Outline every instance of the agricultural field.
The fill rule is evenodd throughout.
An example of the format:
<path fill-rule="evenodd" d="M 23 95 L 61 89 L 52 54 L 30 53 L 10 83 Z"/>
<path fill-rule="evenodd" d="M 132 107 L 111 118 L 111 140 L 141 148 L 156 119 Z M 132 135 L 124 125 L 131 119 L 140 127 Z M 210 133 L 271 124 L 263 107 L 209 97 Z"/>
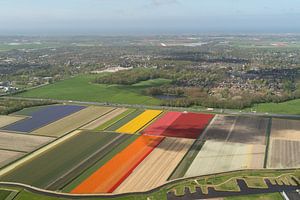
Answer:
<path fill-rule="evenodd" d="M 71 114 L 81 110 L 85 108 L 84 106 L 70 105 L 53 105 L 55 106 L 50 106 L 44 107 L 32 113 L 30 117 L 18 122 L 14 123 L 2 128 L 4 130 L 19 132 L 30 132 L 46 125 L 57 120 L 67 116 Z"/>
<path fill-rule="evenodd" d="M 6 126 L 10 124 L 12 124 L 25 118 L 25 116 L 21 116 L 5 115 L 0 115 L 0 128 Z"/>
<path fill-rule="evenodd" d="M 160 110 L 147 110 L 129 122 L 118 129 L 115 131 L 119 133 L 124 133 L 133 134 L 137 132 L 154 119 L 162 113 L 162 111 Z"/>
<path fill-rule="evenodd" d="M 300 157 L 300 120 L 294 120 L 280 119 L 272 118 L 272 124 L 270 138 L 270 145 L 268 153 L 268 157 L 267 168 L 293 168 L 300 167 L 300 162 L 298 158 Z"/>
<path fill-rule="evenodd" d="M 178 164 L 180 162 L 191 146 L 195 140 L 190 139 L 172 138 L 165 138 L 151 153 L 132 173 L 114 192 L 115 193 L 135 192 L 140 191 L 146 191 L 152 189 L 165 183 Z"/>
<path fill-rule="evenodd" d="M 207 140 L 201 150 L 196 157 L 193 162 L 190 166 L 185 175 L 185 177 L 195 176 L 236 170 L 243 169 L 258 169 L 263 168 L 265 153 L 265 145 L 256 145 L 237 143 L 226 142 L 222 142 L 211 140 Z"/>
<path fill-rule="evenodd" d="M 143 134 L 148 135 L 156 135 L 170 137 L 188 138 L 193 139 L 197 139 L 202 132 L 213 117 L 214 116 L 210 114 L 190 113 L 169 112 L 161 118 L 151 125 L 144 131 L 143 130 Z"/>
<path fill-rule="evenodd" d="M 5 150 L 1 150 L 0 148 L 0 168 L 1 168 L 15 160 L 25 155 L 25 153 L 21 152 Z"/>
<path fill-rule="evenodd" d="M 113 192 L 130 174 L 155 148 L 163 139 L 162 137 L 148 136 L 142 135 L 126 148 L 121 152 L 114 157 L 103 166 L 96 171 L 73 190 L 70 192 L 74 194 L 87 193 L 102 193 Z"/>
<path fill-rule="evenodd" d="M 114 110 L 113 110 L 105 115 L 97 119 L 82 127 L 81 129 L 88 130 L 93 130 L 104 124 L 106 122 L 118 116 L 127 110 L 126 108 L 118 108 Z"/>
<path fill-rule="evenodd" d="M 54 140 L 54 138 L 39 136 L 29 135 L 10 133 L 0 131 L 0 149 L 4 149 L 8 150 L 13 151 L 30 152 Z"/>
<path fill-rule="evenodd" d="M 79 132 L 79 133 L 62 143 L 52 148 L 31 160 L 28 161 L 17 168 L 1 177 L 1 181 L 11 181 L 24 183 L 42 188 L 47 188 L 58 189 L 65 185 L 64 180 L 61 184 L 61 180 L 66 176 L 68 181 L 77 177 L 81 170 L 86 168 L 93 164 L 93 160 L 97 161 L 99 157 L 103 156 L 101 153 L 105 155 L 107 151 L 106 148 L 113 148 L 113 144 L 117 140 L 125 136 L 119 134 L 113 133 L 89 132 Z M 92 158 L 92 162 L 88 160 Z M 105 152 L 101 152 L 103 149 Z"/>
<path fill-rule="evenodd" d="M 72 131 L 77 129 L 82 126 L 83 126 L 92 121 L 104 115 L 112 110 L 114 108 L 106 107 L 88 106 L 90 107 L 88 107 L 70 115 L 38 129 L 31 133 L 38 135 L 41 135 L 55 137 L 60 137 Z"/>

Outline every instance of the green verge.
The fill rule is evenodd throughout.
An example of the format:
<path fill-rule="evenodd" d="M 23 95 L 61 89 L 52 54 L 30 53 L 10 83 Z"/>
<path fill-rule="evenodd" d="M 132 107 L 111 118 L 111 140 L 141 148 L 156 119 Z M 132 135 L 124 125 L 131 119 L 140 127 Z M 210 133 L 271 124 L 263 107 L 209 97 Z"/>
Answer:
<path fill-rule="evenodd" d="M 248 108 L 244 110 L 249 111 L 251 110 L 263 113 L 270 113 L 283 114 L 287 114 L 300 115 L 300 99 L 294 99 L 296 100 L 292 100 L 280 103 L 263 103 L 254 105 L 252 108 Z"/>
<path fill-rule="evenodd" d="M 196 140 L 193 144 L 190 149 L 184 157 L 171 175 L 168 179 L 169 180 L 177 179 L 178 178 L 182 178 L 185 174 L 189 167 L 192 163 L 195 158 L 201 149 L 205 142 L 205 141 L 200 140 Z"/>
<path fill-rule="evenodd" d="M 115 131 L 127 123 L 132 120 L 139 115 L 145 111 L 143 110 L 136 110 L 134 111 L 128 115 L 124 117 L 120 120 L 115 123 L 106 129 L 106 131 Z"/>
<path fill-rule="evenodd" d="M 280 193 L 269 193 L 271 194 L 266 194 L 250 195 L 241 196 L 231 197 L 227 197 L 223 199 L 225 200 L 283 200 L 283 198 Z"/>
<path fill-rule="evenodd" d="M 111 151 L 102 158 L 95 163 L 95 164 L 85 171 L 83 172 L 71 182 L 65 186 L 65 187 L 61 190 L 65 192 L 69 192 L 71 191 L 77 186 L 91 175 L 97 170 L 110 160 L 116 155 L 124 149 L 130 144 L 134 141 L 140 136 L 136 135 L 131 135 L 129 138 L 119 145 L 113 148 L 112 151 Z"/>
<path fill-rule="evenodd" d="M 127 110 L 114 118 L 110 120 L 109 120 L 95 129 L 97 131 L 103 131 L 110 127 L 111 126 L 115 123 L 117 122 L 131 113 L 135 111 L 135 109 L 129 109 Z"/>
<path fill-rule="evenodd" d="M 0 189 L 0 200 L 5 200 L 11 193 L 11 191 L 4 190 Z"/>
<path fill-rule="evenodd" d="M 75 77 L 61 81 L 41 87 L 29 90 L 22 93 L 16 94 L 16 96 L 34 98 L 50 99 L 65 100 L 73 100 L 95 102 L 107 102 L 111 103 L 134 104 L 157 105 L 161 104 L 161 100 L 144 94 L 144 91 L 146 88 L 169 84 L 169 80 L 163 79 L 157 79 L 141 82 L 138 84 L 126 86 L 122 85 L 95 84 L 91 82 L 95 79 L 94 78 L 102 75 L 80 75 Z"/>
<path fill-rule="evenodd" d="M 61 177 L 63 177 L 71 169 L 79 164 L 83 160 L 98 150 L 104 145 L 108 143 L 121 134 L 115 133 L 83 132 L 72 137 L 64 142 L 34 158 L 21 165 L 10 172 L 4 175 L 0 179 L 0 181 L 18 182 L 27 184 L 41 188 L 46 188 Z"/>

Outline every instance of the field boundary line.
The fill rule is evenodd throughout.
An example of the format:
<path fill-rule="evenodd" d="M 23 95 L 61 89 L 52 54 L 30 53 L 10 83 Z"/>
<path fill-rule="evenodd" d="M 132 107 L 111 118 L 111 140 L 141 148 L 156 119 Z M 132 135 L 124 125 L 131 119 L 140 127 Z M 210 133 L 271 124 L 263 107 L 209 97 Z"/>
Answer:
<path fill-rule="evenodd" d="M 74 131 L 70 133 L 60 138 L 59 138 L 35 151 L 29 154 L 28 154 L 15 162 L 7 166 L 0 170 L 0 177 L 16 168 L 20 165 L 37 156 L 60 144 L 70 138 L 80 133 L 82 131 Z"/>
<path fill-rule="evenodd" d="M 270 155 L 268 155 L 271 149 L 268 148 L 271 148 L 270 145 L 271 136 L 272 122 L 273 121 L 272 118 L 273 117 L 269 118 L 269 121 L 268 126 L 266 132 L 266 145 L 265 154 L 264 163 L 263 167 L 266 168 L 267 168 L 267 164 L 270 162 L 268 162 L 269 156 Z"/>
<path fill-rule="evenodd" d="M 16 150 L 10 149 L 0 148 L 0 150 L 14 152 L 16 152 L 28 154 L 29 152 L 28 151 Z"/>

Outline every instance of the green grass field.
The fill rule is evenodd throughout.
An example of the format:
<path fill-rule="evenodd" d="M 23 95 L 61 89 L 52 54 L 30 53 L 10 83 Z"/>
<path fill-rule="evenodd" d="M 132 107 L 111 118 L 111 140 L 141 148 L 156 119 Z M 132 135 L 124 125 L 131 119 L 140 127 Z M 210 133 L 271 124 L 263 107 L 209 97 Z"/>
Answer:
<path fill-rule="evenodd" d="M 68 79 L 52 84 L 42 87 L 26 91 L 16 95 L 21 97 L 44 98 L 48 99 L 69 100 L 87 101 L 94 102 L 108 102 L 112 103 L 133 104 L 158 105 L 162 102 L 158 99 L 143 94 L 143 91 L 145 88 L 168 84 L 170 83 L 170 80 L 164 79 L 159 79 L 144 81 L 134 85 L 128 86 L 113 85 L 97 84 L 91 83 L 95 76 L 96 75 L 81 75 L 76 77 Z"/>
<path fill-rule="evenodd" d="M 223 199 L 225 200 L 283 200 L 283 197 L 279 194 L 281 193 L 271 193 L 269 194 L 252 195 L 241 196 L 233 197 L 229 197 Z"/>
<path fill-rule="evenodd" d="M 0 200 L 4 200 L 10 195 L 11 191 L 3 190 L 0 189 Z"/>
<path fill-rule="evenodd" d="M 244 109 L 247 111 L 254 111 L 254 110 L 258 112 L 267 113 L 286 114 L 291 114 L 300 115 L 300 99 L 295 99 L 297 100 L 293 100 L 281 103 L 264 103 L 255 105 L 251 108 Z"/>

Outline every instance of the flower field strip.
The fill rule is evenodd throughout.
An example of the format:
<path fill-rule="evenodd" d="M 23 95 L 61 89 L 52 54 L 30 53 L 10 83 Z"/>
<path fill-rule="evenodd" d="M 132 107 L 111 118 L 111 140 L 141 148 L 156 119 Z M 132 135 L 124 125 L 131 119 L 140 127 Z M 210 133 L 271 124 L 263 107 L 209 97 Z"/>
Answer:
<path fill-rule="evenodd" d="M 134 110 L 134 111 L 125 116 L 120 119 L 116 121 L 111 125 L 107 128 L 106 127 L 105 131 L 115 131 L 121 127 L 125 124 L 132 120 L 145 111 L 143 110 Z"/>
<path fill-rule="evenodd" d="M 116 132 L 123 133 L 133 134 L 140 130 L 142 128 L 150 122 L 155 118 L 163 112 L 160 110 L 147 110 L 145 111 L 137 117 L 132 120 L 117 130 L 116 131 Z"/>
<path fill-rule="evenodd" d="M 86 170 L 84 171 L 78 176 L 74 179 L 72 180 L 68 180 L 65 184 L 65 185 L 62 189 L 63 192 L 70 192 L 74 189 L 82 182 L 89 177 L 96 171 L 103 166 L 116 155 L 125 149 L 129 145 L 135 141 L 139 136 L 140 135 L 133 135 L 125 134 L 121 134 L 122 136 L 127 138 L 127 139 L 116 146 L 111 146 L 111 151 L 101 158 L 94 164 Z"/>
<path fill-rule="evenodd" d="M 191 146 L 194 140 L 190 139 L 169 137 L 164 139 L 150 154 L 147 158 L 144 159 L 127 179 L 122 182 L 122 184 L 113 192 L 116 193 L 133 192 L 144 191 L 152 189 L 165 183 L 172 172 L 187 152 Z"/>
<path fill-rule="evenodd" d="M 16 160 L 17 159 L 18 159 L 25 155 L 25 153 L 16 151 L 1 150 L 0 148 L 0 168 L 1 168 Z"/>
<path fill-rule="evenodd" d="M 161 118 L 157 120 L 149 126 L 143 131 L 143 134 L 148 135 L 159 135 L 157 136 L 163 135 L 163 134 L 166 130 L 181 114 L 180 112 L 167 112 L 169 113 L 164 114 Z"/>
<path fill-rule="evenodd" d="M 108 107 L 90 106 L 86 108 L 61 119 L 45 126 L 32 132 L 33 134 L 40 135 L 56 137 L 60 137 L 70 132 L 75 130 L 84 125 L 104 115 L 112 110 L 113 108 Z"/>
<path fill-rule="evenodd" d="M 160 143 L 163 139 L 165 138 L 161 137 L 142 135 L 136 140 L 126 148 L 114 157 L 102 167 L 100 168 L 89 177 L 85 180 L 73 190 L 70 192 L 76 194 L 86 193 L 90 193 L 113 192 L 132 172 Z"/>
<path fill-rule="evenodd" d="M 181 113 L 181 115 L 163 132 L 162 136 L 171 137 L 176 137 L 193 139 L 197 139 L 209 123 L 211 121 L 210 120 L 215 116 L 211 114 L 193 113 Z"/>
<path fill-rule="evenodd" d="M 104 131 L 110 127 L 114 124 L 127 116 L 137 110 L 133 109 L 127 109 L 127 110 L 115 117 L 111 119 L 99 126 L 94 129 L 95 130 L 100 131 Z"/>
<path fill-rule="evenodd" d="M 72 169 L 79 165 L 86 158 L 120 135 L 115 133 L 81 132 L 74 136 L 32 159 L 27 161 L 26 162 L 0 177 L 0 181 L 6 181 L 23 183 L 42 188 L 46 188 L 54 182 L 61 178 Z"/>
<path fill-rule="evenodd" d="M 86 125 L 81 128 L 81 129 L 88 130 L 93 130 L 100 126 L 106 122 L 110 120 L 119 115 L 127 110 L 126 108 L 115 108 L 117 109 L 113 110 L 110 112 L 93 121 Z"/>
<path fill-rule="evenodd" d="M 53 105 L 51 106 L 43 107 L 32 113 L 30 117 L 9 125 L 2 128 L 4 130 L 14 131 L 21 132 L 30 132 L 39 128 L 63 118 L 69 115 L 79 111 L 87 107 L 83 106 L 71 105 Z"/>

